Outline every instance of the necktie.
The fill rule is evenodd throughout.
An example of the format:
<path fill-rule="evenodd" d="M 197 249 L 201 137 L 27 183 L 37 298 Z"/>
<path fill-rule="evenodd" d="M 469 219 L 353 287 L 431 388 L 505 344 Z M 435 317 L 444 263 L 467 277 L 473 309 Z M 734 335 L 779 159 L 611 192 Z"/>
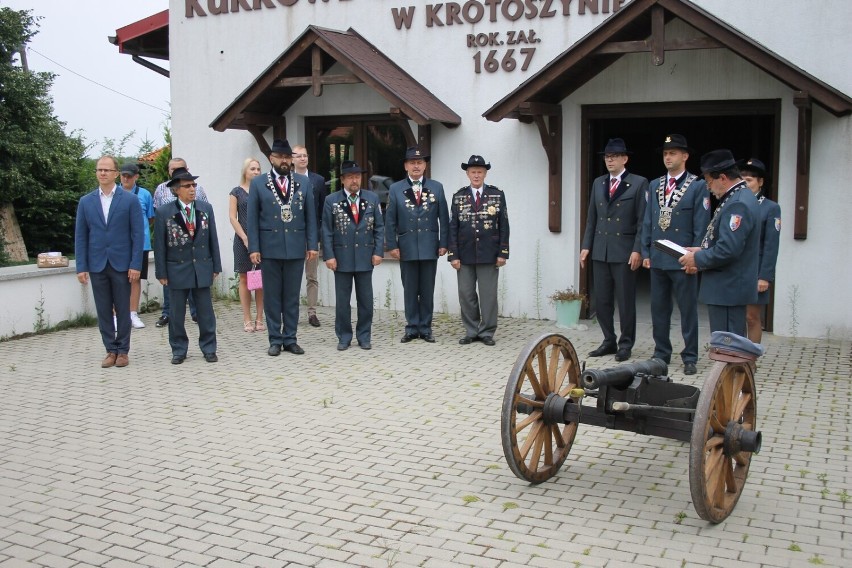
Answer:
<path fill-rule="evenodd" d="M 422 183 L 421 181 L 414 181 L 412 185 L 414 192 L 417 205 L 420 205 L 421 201 L 421 197 Z"/>
<path fill-rule="evenodd" d="M 350 209 L 356 225 L 359 221 L 359 212 L 357 204 L 357 195 L 351 194 L 349 196 L 350 205 Z"/>
<path fill-rule="evenodd" d="M 610 183 L 611 181 L 611 183 L 609 191 L 609 196 L 611 199 L 614 195 L 616 191 L 619 184 L 619 178 L 611 178 Z"/>
<path fill-rule="evenodd" d="M 667 186 L 665 192 L 665 196 L 667 200 L 669 198 L 676 187 L 676 182 L 675 178 L 671 177 L 668 180 Z"/>
<path fill-rule="evenodd" d="M 193 236 L 195 227 L 191 215 L 191 209 L 190 205 L 185 207 L 186 220 L 187 228 L 191 236 Z"/>
<path fill-rule="evenodd" d="M 279 176 L 278 179 L 278 185 L 285 199 L 286 199 L 288 194 L 288 190 L 286 182 L 286 176 Z"/>
<path fill-rule="evenodd" d="M 474 200 L 475 209 L 477 212 L 480 208 L 481 204 L 481 190 L 476 190 L 475 193 L 475 202 Z"/>

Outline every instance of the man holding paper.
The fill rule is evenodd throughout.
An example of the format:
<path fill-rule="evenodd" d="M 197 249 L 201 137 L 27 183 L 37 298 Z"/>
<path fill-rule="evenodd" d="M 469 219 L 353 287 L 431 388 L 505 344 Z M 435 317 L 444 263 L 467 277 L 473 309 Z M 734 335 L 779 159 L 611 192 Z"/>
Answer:
<path fill-rule="evenodd" d="M 701 160 L 701 169 L 709 191 L 720 201 L 699 247 L 689 247 L 689 251 L 678 260 L 688 274 L 694 274 L 701 269 L 702 275 L 699 291 L 699 300 L 707 305 L 711 331 L 727 331 L 746 337 L 746 306 L 757 301 L 758 254 L 757 201 L 740 176 L 738 164 L 730 150 L 720 149 L 705 154 Z"/>
<path fill-rule="evenodd" d="M 670 363 L 673 349 L 670 338 L 671 320 L 673 310 L 672 295 L 678 304 L 684 348 L 681 355 L 686 376 L 696 374 L 698 354 L 698 278 L 685 272 L 677 261 L 679 256 L 672 256 L 652 244 L 662 240 L 686 247 L 700 245 L 710 218 L 710 201 L 705 182 L 685 169 L 691 151 L 684 136 L 675 133 L 665 137 L 662 147 L 657 150 L 662 153 L 667 173 L 649 183 L 649 196 L 642 229 L 642 247 L 643 267 L 650 269 L 651 313 L 655 348 L 653 357 Z"/>

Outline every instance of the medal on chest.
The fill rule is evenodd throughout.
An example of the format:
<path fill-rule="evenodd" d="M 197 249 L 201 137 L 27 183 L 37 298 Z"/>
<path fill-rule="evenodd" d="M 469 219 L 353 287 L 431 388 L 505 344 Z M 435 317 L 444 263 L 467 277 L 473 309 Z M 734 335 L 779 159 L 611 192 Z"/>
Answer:
<path fill-rule="evenodd" d="M 295 193 L 295 184 L 292 172 L 287 178 L 290 190 L 285 196 L 282 191 L 277 185 L 270 171 L 267 174 L 267 185 L 273 194 L 280 208 L 281 219 L 284 223 L 288 223 L 292 221 L 294 217 L 291 203 L 293 194 Z"/>
<path fill-rule="evenodd" d="M 660 208 L 660 215 L 658 221 L 658 226 L 664 231 L 668 229 L 671 224 L 673 210 L 697 176 L 688 173 L 686 178 L 680 189 L 675 189 L 667 200 L 665 193 L 666 176 L 661 177 L 658 189 L 658 201 Z"/>

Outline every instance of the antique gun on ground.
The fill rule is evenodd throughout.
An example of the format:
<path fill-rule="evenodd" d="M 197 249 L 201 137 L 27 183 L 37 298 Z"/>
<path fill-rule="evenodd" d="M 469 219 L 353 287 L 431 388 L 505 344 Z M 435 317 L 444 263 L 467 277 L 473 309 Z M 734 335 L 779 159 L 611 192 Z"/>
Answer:
<path fill-rule="evenodd" d="M 760 451 L 761 435 L 756 429 L 756 395 L 753 359 L 728 356 L 715 362 L 706 377 L 702 388 L 676 383 L 666 376 L 667 364 L 659 359 L 621 365 L 610 369 L 581 371 L 575 349 L 567 338 L 557 333 L 546 333 L 532 341 L 522 350 L 511 373 L 504 396 L 501 418 L 501 434 L 504 453 L 511 470 L 519 477 L 533 483 L 540 483 L 555 475 L 568 456 L 580 423 L 690 442 L 689 479 L 694 507 L 701 518 L 717 524 L 729 516 L 742 493 L 753 453 Z"/>

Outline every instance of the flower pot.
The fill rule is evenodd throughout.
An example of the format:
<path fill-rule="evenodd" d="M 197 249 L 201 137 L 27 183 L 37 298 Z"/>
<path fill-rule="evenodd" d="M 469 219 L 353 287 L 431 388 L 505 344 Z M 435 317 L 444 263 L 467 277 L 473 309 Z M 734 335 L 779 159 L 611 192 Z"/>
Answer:
<path fill-rule="evenodd" d="M 555 301 L 557 319 L 556 317 L 556 326 L 562 328 L 575 328 L 578 326 L 580 311 L 582 304 L 582 300 L 571 300 L 567 301 Z"/>

